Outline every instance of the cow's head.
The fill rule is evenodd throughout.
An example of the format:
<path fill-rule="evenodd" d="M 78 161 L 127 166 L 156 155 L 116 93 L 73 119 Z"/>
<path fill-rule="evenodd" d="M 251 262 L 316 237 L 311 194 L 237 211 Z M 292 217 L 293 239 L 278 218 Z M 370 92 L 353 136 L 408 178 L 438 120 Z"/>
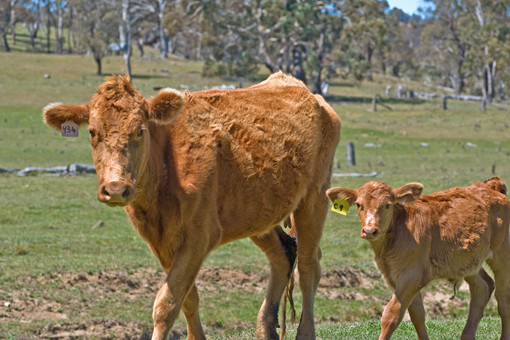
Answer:
<path fill-rule="evenodd" d="M 182 94 L 177 91 L 166 89 L 151 99 L 147 101 L 141 93 L 131 87 L 128 76 L 112 76 L 107 78 L 103 84 L 98 87 L 97 92 L 88 103 L 81 105 L 73 105 L 51 104 L 44 108 L 44 122 L 58 130 L 65 121 L 73 121 L 79 125 L 88 123 L 93 158 L 98 178 L 98 200 L 112 206 L 125 206 L 137 197 L 137 184 L 144 172 L 148 161 L 150 139 L 149 130 L 149 121 L 153 121 L 159 124 L 168 124 L 179 114 L 184 102 Z"/>
<path fill-rule="evenodd" d="M 371 241 L 375 240 L 386 233 L 391 222 L 396 203 L 402 205 L 411 203 L 417 200 L 421 194 L 423 187 L 420 183 L 409 183 L 397 189 L 393 189 L 382 182 L 378 181 L 371 181 L 356 190 L 337 187 L 329 189 L 326 193 L 332 202 L 340 197 L 344 199 L 351 205 L 356 204 L 358 208 L 358 213 L 361 225 L 361 237 Z"/>

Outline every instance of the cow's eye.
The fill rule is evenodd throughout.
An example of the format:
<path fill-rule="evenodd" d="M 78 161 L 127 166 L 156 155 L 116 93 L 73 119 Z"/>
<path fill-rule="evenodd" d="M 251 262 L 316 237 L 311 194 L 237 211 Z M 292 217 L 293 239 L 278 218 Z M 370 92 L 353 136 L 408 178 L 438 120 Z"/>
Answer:
<path fill-rule="evenodd" d="M 386 209 L 389 209 L 390 205 L 388 202 L 386 205 Z"/>
<path fill-rule="evenodd" d="M 360 204 L 356 204 L 358 209 L 360 210 L 364 210 L 363 209 Z"/>
<path fill-rule="evenodd" d="M 137 137 L 142 137 L 144 133 L 144 129 L 140 129 L 137 134 Z"/>
<path fill-rule="evenodd" d="M 93 139 L 96 135 L 95 131 L 91 130 L 89 130 L 90 135 Z"/>

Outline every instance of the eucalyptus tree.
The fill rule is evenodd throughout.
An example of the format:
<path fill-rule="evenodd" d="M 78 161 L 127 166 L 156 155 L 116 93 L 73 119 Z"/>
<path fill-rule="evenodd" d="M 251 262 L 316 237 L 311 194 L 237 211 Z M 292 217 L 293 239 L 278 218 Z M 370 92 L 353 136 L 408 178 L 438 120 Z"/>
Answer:
<path fill-rule="evenodd" d="M 84 45 L 86 52 L 92 55 L 97 66 L 96 74 L 102 75 L 102 58 L 109 53 L 108 46 L 110 43 L 115 42 L 115 38 L 118 37 L 118 28 L 120 24 L 120 20 L 117 14 L 116 4 L 115 0 L 98 0 L 94 1 L 84 0 L 72 0 L 72 9 L 74 13 L 74 19 L 72 28 L 79 42 Z"/>

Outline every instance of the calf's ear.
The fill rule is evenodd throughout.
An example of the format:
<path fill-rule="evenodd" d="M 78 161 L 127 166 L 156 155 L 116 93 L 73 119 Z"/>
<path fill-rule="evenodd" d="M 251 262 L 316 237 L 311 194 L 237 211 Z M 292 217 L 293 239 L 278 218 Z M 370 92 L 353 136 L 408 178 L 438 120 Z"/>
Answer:
<path fill-rule="evenodd" d="M 344 198 L 351 206 L 356 201 L 357 197 L 357 193 L 355 190 L 343 188 L 341 187 L 335 187 L 333 188 L 327 189 L 326 194 L 333 203 L 336 199 L 340 198 Z"/>
<path fill-rule="evenodd" d="M 394 190 L 394 195 L 397 203 L 403 204 L 407 204 L 411 203 L 415 201 L 419 198 L 421 194 L 423 189 L 423 185 L 419 183 L 409 183 L 399 188 Z"/>
<path fill-rule="evenodd" d="M 44 123 L 56 129 L 56 130 L 60 130 L 63 123 L 67 121 L 72 121 L 79 125 L 86 123 L 88 123 L 89 117 L 89 112 L 88 108 L 86 104 L 82 105 L 63 105 L 60 103 L 53 103 L 47 105 L 43 110 L 43 119 Z"/>
<path fill-rule="evenodd" d="M 184 98 L 181 92 L 176 90 L 167 88 L 168 89 L 163 89 L 154 97 L 148 101 L 148 118 L 156 121 L 161 124 L 167 124 L 173 121 L 177 116 L 180 112 L 184 103 Z"/>

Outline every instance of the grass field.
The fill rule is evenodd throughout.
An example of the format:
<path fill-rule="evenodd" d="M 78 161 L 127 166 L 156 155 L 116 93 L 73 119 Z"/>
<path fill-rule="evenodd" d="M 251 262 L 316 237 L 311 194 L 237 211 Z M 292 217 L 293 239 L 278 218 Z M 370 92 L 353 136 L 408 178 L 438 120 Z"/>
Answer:
<path fill-rule="evenodd" d="M 154 256 L 129 223 L 122 209 L 109 208 L 96 201 L 97 180 L 94 175 L 71 177 L 40 176 L 20 177 L 13 174 L 0 174 L 0 338 L 19 339 L 48 337 L 52 334 L 66 334 L 80 338 L 102 338 L 143 337 L 150 333 L 152 325 L 152 303 L 164 277 Z M 508 181 L 510 172 L 510 129 L 507 112 L 490 107 L 483 113 L 478 103 L 449 101 L 449 110 L 441 111 L 439 101 L 382 99 L 392 110 L 379 106 L 377 112 L 372 112 L 371 99 L 374 94 L 383 95 L 387 83 L 397 84 L 397 80 L 380 77 L 373 82 L 351 84 L 339 79 L 331 85 L 329 101 L 342 119 L 342 135 L 335 157 L 335 173 L 361 173 L 378 172 L 376 178 L 396 188 L 410 181 L 422 182 L 426 194 L 453 186 L 462 186 L 497 175 Z M 52 166 L 79 163 L 92 164 L 89 141 L 83 128 L 78 138 L 62 138 L 42 123 L 41 109 L 50 102 L 80 104 L 87 101 L 103 78 L 94 74 L 95 66 L 91 57 L 0 52 L 0 167 Z M 368 243 L 359 238 L 359 224 L 355 212 L 345 217 L 331 213 L 328 217 L 321 246 L 323 253 L 322 266 L 324 277 L 318 292 L 316 306 L 317 336 L 323 339 L 361 339 L 376 338 L 380 329 L 378 318 L 391 295 L 374 264 Z M 265 257 L 249 240 L 241 240 L 221 247 L 210 255 L 199 278 L 201 305 L 200 311 L 206 332 L 212 339 L 253 339 L 257 311 L 263 299 L 268 270 Z M 162 61 L 152 58 L 143 59 L 135 57 L 133 61 L 134 85 L 147 97 L 154 95 L 160 87 L 180 88 L 181 84 L 198 87 L 235 83 L 223 78 L 201 78 L 201 64 L 173 59 Z M 455 339 L 459 337 L 466 317 L 469 294 L 465 287 L 450 301 L 451 287 L 443 283 L 437 283 L 426 289 L 425 301 L 428 314 L 428 327 L 431 338 Z M 480 339 L 498 339 L 500 323 L 494 301 L 491 301 L 479 331 Z M 106 57 L 103 66 L 104 74 L 123 73 L 123 62 L 121 57 Z M 334 177 L 331 185 L 357 188 L 369 179 L 363 178 Z M 395 339 L 414 339 L 415 335 L 411 324 L 405 321 L 396 332 Z M 356 166 L 346 165 L 346 142 L 353 142 L 356 150 Z M 176 334 L 183 334 L 186 325 L 181 317 L 174 327 Z M 289 338 L 295 333 L 296 324 L 290 325 Z M 298 311 L 300 307 L 299 291 L 295 295 Z M 407 84 L 419 90 L 424 88 L 418 84 Z"/>

